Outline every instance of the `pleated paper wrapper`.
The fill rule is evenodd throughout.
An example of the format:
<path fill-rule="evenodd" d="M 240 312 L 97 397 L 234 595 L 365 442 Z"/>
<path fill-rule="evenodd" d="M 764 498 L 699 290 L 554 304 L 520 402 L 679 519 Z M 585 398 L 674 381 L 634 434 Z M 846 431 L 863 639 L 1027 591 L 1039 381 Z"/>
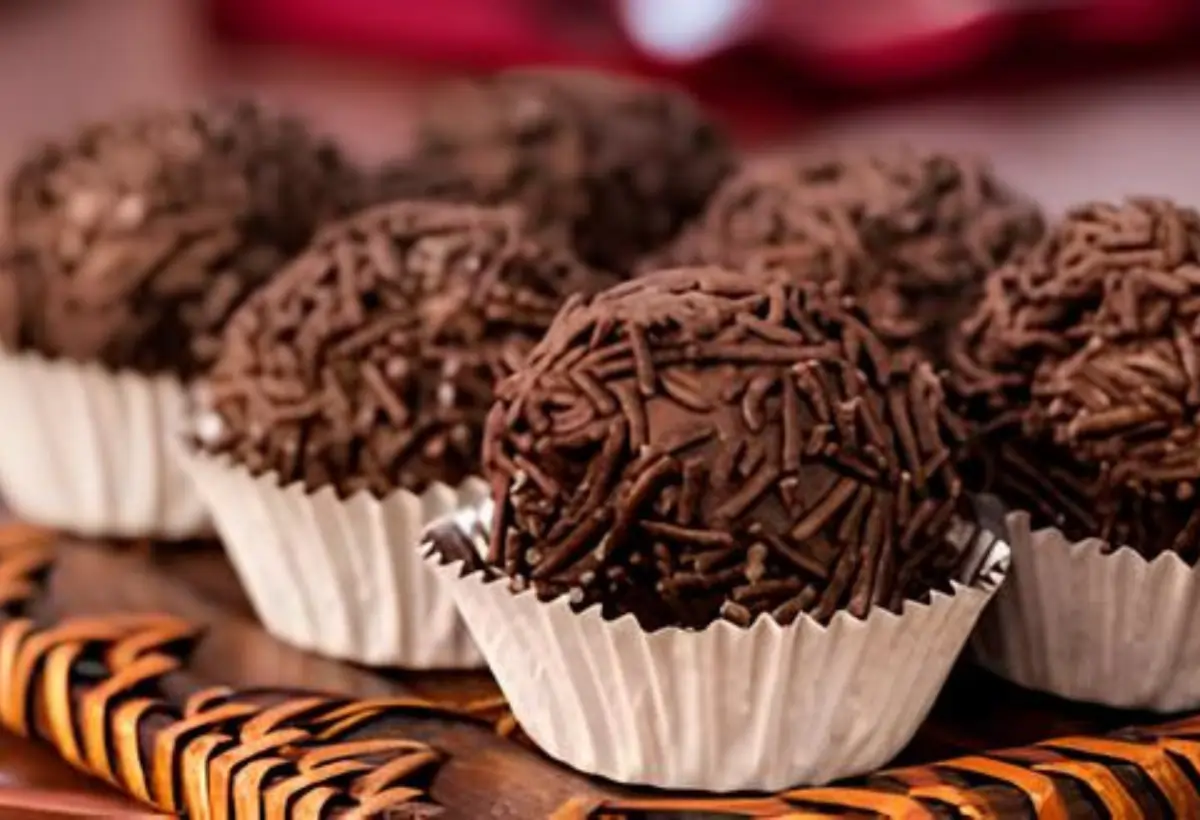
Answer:
<path fill-rule="evenodd" d="M 300 483 L 280 486 L 276 473 L 254 476 L 225 456 L 209 456 L 181 444 L 176 450 L 210 509 L 227 553 L 266 631 L 290 644 L 326 656 L 368 665 L 428 669 L 479 668 L 484 662 L 457 612 L 453 599 L 424 564 L 418 547 L 423 527 L 436 518 L 479 502 L 488 492 L 486 484 L 472 477 L 455 489 L 438 483 L 419 495 L 400 489 L 381 500 L 363 491 L 343 500 L 329 487 L 308 493 Z"/>
<path fill-rule="evenodd" d="M 1108 546 L 1097 537 L 1074 542 L 1056 528 L 1033 529 L 1028 512 L 998 513 L 1003 519 L 1012 551 L 1012 575 L 982 620 L 971 642 L 972 654 L 982 666 L 1019 685 L 1072 700 L 1117 707 L 1172 712 L 1200 708 L 1200 642 L 1195 639 L 1200 620 L 1200 572 L 1170 552 L 1149 561 L 1127 546 L 1105 555 Z M 995 511 L 998 503 L 993 498 L 979 501 Z"/>
<path fill-rule="evenodd" d="M 172 376 L 147 376 L 128 371 L 111 371 L 98 364 L 47 359 L 37 354 L 0 351 L 0 492 L 11 509 L 24 520 L 96 537 L 183 539 L 211 533 L 206 508 L 173 456 L 173 443 L 185 423 L 187 403 L 184 386 Z"/>
<path fill-rule="evenodd" d="M 596 606 L 576 613 L 564 597 L 542 603 L 532 592 L 512 593 L 506 579 L 490 580 L 479 570 L 463 575 L 463 561 L 443 562 L 438 545 L 452 527 L 464 534 L 475 531 L 478 549 L 485 547 L 478 533 L 490 523 L 490 502 L 430 528 L 426 539 L 427 560 L 449 588 L 523 729 L 545 752 L 577 769 L 625 783 L 710 791 L 773 790 L 801 784 L 817 784 L 873 770 L 892 759 L 910 740 L 929 711 L 979 615 L 1007 573 L 1008 547 L 983 533 L 975 541 L 970 585 L 954 583 L 953 594 L 934 593 L 929 604 L 907 603 L 900 615 L 878 608 L 862 621 L 841 612 L 825 627 L 805 615 L 787 627 L 763 616 L 747 629 L 722 621 L 697 632 L 671 628 L 647 634 L 630 615 L 605 621 Z"/>

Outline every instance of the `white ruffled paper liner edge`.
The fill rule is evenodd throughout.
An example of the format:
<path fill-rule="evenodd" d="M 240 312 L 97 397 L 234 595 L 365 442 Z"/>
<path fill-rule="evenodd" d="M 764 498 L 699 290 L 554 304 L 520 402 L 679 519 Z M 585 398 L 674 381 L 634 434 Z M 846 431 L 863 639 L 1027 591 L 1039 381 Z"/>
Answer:
<path fill-rule="evenodd" d="M 224 547 L 261 621 L 269 633 L 290 644 L 329 657 L 367 665 L 421 669 L 469 669 L 483 667 L 483 660 L 457 612 L 453 599 L 424 564 L 418 545 L 424 525 L 457 509 L 477 503 L 489 493 L 485 482 L 471 477 L 456 488 L 437 483 L 419 495 L 401 489 L 380 500 L 364 491 L 343 500 L 330 486 L 308 493 L 300 482 L 281 486 L 276 472 L 255 476 L 226 456 L 212 456 L 180 443 L 176 452 L 209 506 Z"/>
<path fill-rule="evenodd" d="M 1033 529 L 1027 511 L 1004 511 L 996 497 L 984 496 L 976 500 L 986 516 L 1002 521 L 1012 550 L 1012 571 L 1007 583 L 981 621 L 971 641 L 971 654 L 983 667 L 1019 685 L 1072 700 L 1122 708 L 1175 712 L 1200 707 L 1200 568 L 1189 566 L 1173 552 L 1164 553 L 1149 561 L 1128 546 L 1105 554 L 1108 544 L 1095 537 L 1073 542 L 1057 528 Z"/>
<path fill-rule="evenodd" d="M 22 519 L 85 536 L 179 540 L 211 533 L 207 510 L 173 457 L 173 442 L 187 422 L 187 399 L 184 385 L 171 375 L 148 376 L 130 371 L 114 371 L 95 363 L 83 363 L 0 349 L 0 491 L 9 507 Z"/>
<path fill-rule="evenodd" d="M 696 632 L 670 628 L 647 634 L 631 615 L 605 621 L 597 606 L 575 613 L 564 596 L 544 603 L 532 592 L 512 593 L 505 578 L 487 581 L 482 570 L 463 575 L 463 562 L 443 563 L 434 543 L 438 530 L 436 525 L 426 533 L 426 559 L 452 593 L 521 727 L 547 754 L 577 769 L 624 783 L 709 791 L 776 790 L 802 784 L 818 784 L 874 770 L 889 761 L 909 742 L 927 714 L 978 617 L 1007 573 L 1008 547 L 992 538 L 978 548 L 973 585 L 953 584 L 953 594 L 934 593 L 929 604 L 906 602 L 901 615 L 875 608 L 864 621 L 841 612 L 825 627 L 805 615 L 787 627 L 763 616 L 747 629 L 722 621 Z M 470 532 L 473 519 L 486 527 L 491 515 L 486 504 L 441 523 Z"/>

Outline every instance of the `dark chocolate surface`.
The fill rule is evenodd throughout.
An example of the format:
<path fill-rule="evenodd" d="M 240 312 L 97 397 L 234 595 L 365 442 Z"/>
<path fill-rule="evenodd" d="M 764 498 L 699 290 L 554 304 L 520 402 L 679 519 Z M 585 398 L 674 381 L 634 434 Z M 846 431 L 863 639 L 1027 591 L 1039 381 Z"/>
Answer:
<path fill-rule="evenodd" d="M 754 160 L 726 180 L 713 196 L 703 216 L 663 254 L 643 262 L 643 269 L 702 263 L 749 269 L 781 269 L 801 278 L 838 281 L 861 302 L 878 334 L 894 349 L 917 345 L 937 362 L 943 359 L 947 333 L 971 308 L 980 294 L 984 274 L 1034 242 L 1043 230 L 1038 208 L 1000 184 L 987 164 L 977 159 L 899 147 L 869 151 L 825 151 Z"/>
<path fill-rule="evenodd" d="M 275 470 L 283 483 L 302 481 L 309 490 L 331 485 L 344 495 L 365 489 L 380 497 L 399 487 L 417 491 L 436 481 L 454 484 L 477 472 L 483 420 L 493 400 L 493 379 L 512 370 L 547 328 L 567 294 L 600 287 L 605 281 L 564 249 L 527 235 L 517 211 L 435 203 L 397 203 L 371 208 L 322 231 L 310 247 L 245 304 L 228 325 L 220 355 L 199 396 L 214 413 L 202 415 L 197 434 L 210 452 L 226 453 L 256 474 Z"/>
<path fill-rule="evenodd" d="M 6 267 L 3 277 L 22 281 L 4 285 L 4 297 L 21 294 L 19 344 L 51 356 L 98 361 L 112 367 L 193 376 L 213 360 L 220 329 L 236 305 L 306 243 L 321 220 L 344 212 L 363 196 L 363 178 L 331 144 L 314 136 L 297 120 L 268 113 L 246 103 L 197 109 L 153 110 L 82 128 L 65 142 L 44 144 L 18 169 L 8 184 L 9 239 L 26 254 L 26 264 Z"/>
<path fill-rule="evenodd" d="M 626 270 L 637 258 L 670 240 L 684 223 L 700 211 L 710 194 L 734 163 L 727 136 L 684 94 L 668 88 L 616 76 L 564 70 L 519 70 L 454 85 L 437 94 L 418 127 L 417 167 L 441 169 L 416 180 L 411 172 L 392 173 L 398 197 L 412 191 L 415 180 L 442 198 L 518 204 L 526 209 L 535 228 L 565 233 L 582 259 L 594 265 L 616 271 Z"/>
<path fill-rule="evenodd" d="M 5 248 L 0 254 L 0 348 L 15 349 L 19 347 L 21 340 L 22 315 L 21 311 L 26 299 L 23 289 L 36 284 L 36 280 L 23 268 L 31 263 L 26 255 L 12 248 Z"/>
<path fill-rule="evenodd" d="M 1080 536 L 1098 535 L 1118 546 L 1126 542 L 1150 556 L 1169 548 L 1193 557 L 1200 554 L 1200 516 L 1194 498 L 1200 471 L 1200 353 L 1200 213 L 1164 200 L 1133 199 L 1121 204 L 1092 203 L 1073 209 L 1022 262 L 999 269 L 987 282 L 985 300 L 963 325 L 961 342 L 955 353 L 952 382 L 972 419 L 996 437 L 1005 430 L 1030 467 L 1024 470 L 995 466 L 991 474 L 1004 493 L 1024 504 L 1030 496 L 1041 497 L 1042 518 Z M 1028 472 L 1060 476 L 1043 488 L 1029 487 Z"/>
<path fill-rule="evenodd" d="M 497 505 L 489 561 L 513 577 L 517 589 L 532 583 L 543 596 L 567 595 L 580 607 L 600 601 L 609 617 L 632 611 L 647 630 L 673 624 L 699 628 L 721 617 L 743 625 L 764 612 L 787 624 L 804 611 L 823 622 L 843 608 L 860 617 L 874 604 L 892 608 L 945 582 L 958 557 L 943 538 L 962 489 L 949 457 L 954 421 L 944 410 L 940 384 L 928 366 L 897 370 L 888 351 L 841 296 L 786 277 L 754 277 L 713 267 L 661 272 L 567 304 L 523 368 L 500 385 L 485 435 L 484 463 Z"/>
<path fill-rule="evenodd" d="M 424 201 L 440 201 L 465 204 L 487 204 L 498 197 L 490 197 L 464 172 L 447 159 L 437 159 L 427 156 L 407 156 L 385 163 L 374 176 L 370 193 L 373 202 L 380 203 L 417 200 Z M 503 207 L 521 207 L 506 202 Z"/>

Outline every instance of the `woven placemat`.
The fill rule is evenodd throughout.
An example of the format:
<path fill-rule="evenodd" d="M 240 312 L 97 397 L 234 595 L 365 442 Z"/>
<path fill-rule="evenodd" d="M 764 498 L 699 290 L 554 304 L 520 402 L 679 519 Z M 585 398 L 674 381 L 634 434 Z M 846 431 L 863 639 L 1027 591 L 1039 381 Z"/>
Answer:
<path fill-rule="evenodd" d="M 169 614 L 119 614 L 105 617 L 37 618 L 32 614 L 53 563 L 56 534 L 22 525 L 0 526 L 0 725 L 13 733 L 50 744 L 64 760 L 161 811 L 202 818 L 433 817 L 444 813 L 428 794 L 447 753 L 405 733 L 402 717 L 425 716 L 482 723 L 518 743 L 527 744 L 502 699 L 491 697 L 462 705 L 412 697 L 352 698 L 290 690 L 195 686 L 187 674 L 189 658 L 204 634 L 196 624 Z M 848 786 L 794 790 L 769 797 L 722 798 L 649 796 L 626 799 L 583 797 L 566 802 L 552 815 L 553 820 L 686 817 L 805 818 L 846 817 L 1064 820 L 1077 817 L 1145 818 L 1200 817 L 1200 717 L 1097 736 L 1064 737 L 1023 747 L 961 757 L 926 765 L 884 771 Z"/>

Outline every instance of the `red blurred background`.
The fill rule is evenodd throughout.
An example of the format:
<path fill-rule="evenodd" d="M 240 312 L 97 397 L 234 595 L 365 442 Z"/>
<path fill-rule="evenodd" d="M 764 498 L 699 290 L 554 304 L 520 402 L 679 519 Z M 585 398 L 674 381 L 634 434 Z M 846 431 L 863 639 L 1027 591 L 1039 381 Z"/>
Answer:
<path fill-rule="evenodd" d="M 766 151 L 815 140 L 905 139 L 934 147 L 987 152 L 1005 176 L 1055 209 L 1085 198 L 1150 192 L 1195 201 L 1200 169 L 1194 135 L 1200 128 L 1200 58 L 1194 45 L 1200 32 L 1200 4 L 1186 0 L 439 0 L 127 0 L 107 4 L 90 0 L 8 0 L 0 5 L 0 98 L 6 118 L 0 133 L 0 160 L 7 168 L 32 140 L 132 105 L 217 95 L 248 94 L 301 111 L 371 161 L 404 151 L 414 105 L 441 75 L 528 62 L 587 64 L 669 76 L 692 87 L 739 131 L 747 143 Z M 723 5 L 737 12 L 703 38 L 681 36 L 703 30 L 704 15 Z"/>
<path fill-rule="evenodd" d="M 710 96 L 741 102 L 749 89 L 759 102 L 780 104 L 818 102 L 829 95 L 876 96 L 915 86 L 1034 80 L 1038 71 L 1061 71 L 1149 57 L 1185 56 L 1200 24 L 1200 5 L 1189 0 L 757 0 L 442 0 L 436 3 L 407 3 L 396 0 L 211 0 L 212 20 L 221 36 L 251 41 L 295 42 L 331 49 L 480 69 L 524 62 L 567 62 L 618 70 L 670 75 Z"/>

